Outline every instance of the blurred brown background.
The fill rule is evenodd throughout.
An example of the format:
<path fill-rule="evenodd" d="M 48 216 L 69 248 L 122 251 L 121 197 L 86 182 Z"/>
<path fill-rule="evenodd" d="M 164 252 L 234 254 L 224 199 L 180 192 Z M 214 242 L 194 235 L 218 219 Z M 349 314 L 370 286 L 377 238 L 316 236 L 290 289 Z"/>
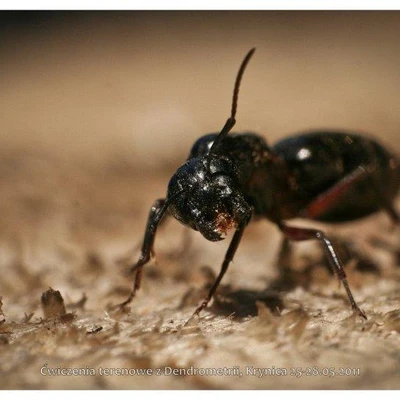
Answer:
<path fill-rule="evenodd" d="M 219 130 L 228 115 L 234 78 L 240 61 L 248 49 L 255 46 L 257 51 L 244 80 L 240 97 L 237 130 L 249 129 L 262 133 L 271 141 L 294 132 L 317 127 L 334 127 L 366 131 L 395 142 L 400 116 L 399 108 L 400 12 L 133 12 L 127 12 L 45 12 L 18 14 L 2 13 L 1 18 L 1 100 L 2 125 L 1 146 L 24 146 L 70 157 L 90 157 L 97 160 L 112 153 L 116 156 L 129 158 L 140 168 L 155 166 L 163 168 L 166 160 L 175 163 L 181 161 L 195 139 L 203 133 Z"/>
<path fill-rule="evenodd" d="M 316 244 L 304 244 L 302 257 L 292 263 L 301 271 L 288 292 L 281 294 L 284 305 L 282 318 L 261 309 L 261 315 L 243 321 L 230 318 L 231 312 L 209 311 L 188 334 L 177 335 L 202 296 L 196 290 L 204 286 L 201 265 L 217 272 L 228 242 L 208 243 L 194 232 L 188 234 L 192 241 L 182 249 L 183 228 L 173 221 L 158 234 L 156 244 L 158 266 L 150 265 L 141 292 L 128 315 L 105 314 L 107 307 L 125 298 L 131 281 L 123 276 L 116 260 L 127 253 L 136 256 L 151 203 L 164 195 L 169 178 L 186 157 L 193 142 L 202 134 L 220 130 L 229 114 L 234 79 L 241 60 L 251 47 L 258 48 L 242 81 L 235 131 L 250 130 L 260 133 L 271 143 L 287 135 L 313 128 L 335 128 L 365 132 L 378 138 L 394 151 L 400 151 L 397 132 L 400 125 L 400 12 L 139 12 L 121 12 L 0 12 L 0 290 L 6 322 L 0 325 L 0 345 L 4 348 L 0 388 L 393 388 L 398 388 L 400 317 L 397 248 L 397 236 L 388 232 L 388 219 L 380 214 L 334 231 L 357 240 L 379 266 L 380 275 L 356 271 L 348 277 L 358 300 L 370 319 L 365 323 L 352 317 L 342 289 L 323 267 L 309 276 L 301 270 L 315 254 Z M 45 361 L 51 366 L 127 367 L 196 366 L 208 367 L 252 365 L 262 367 L 344 366 L 361 368 L 361 375 L 340 378 L 276 379 L 200 377 L 126 378 L 86 378 L 44 377 L 38 372 Z M 226 291 L 246 289 L 256 298 L 280 274 L 274 265 L 280 238 L 270 223 L 250 227 L 224 282 Z M 61 291 L 69 311 L 76 311 L 75 319 L 67 325 L 41 321 L 40 295 L 50 286 Z M 369 235 L 385 235 L 385 244 L 371 250 Z M 84 308 L 76 305 L 84 292 L 88 298 Z M 86 335 L 97 326 L 103 327 L 96 335 Z"/>

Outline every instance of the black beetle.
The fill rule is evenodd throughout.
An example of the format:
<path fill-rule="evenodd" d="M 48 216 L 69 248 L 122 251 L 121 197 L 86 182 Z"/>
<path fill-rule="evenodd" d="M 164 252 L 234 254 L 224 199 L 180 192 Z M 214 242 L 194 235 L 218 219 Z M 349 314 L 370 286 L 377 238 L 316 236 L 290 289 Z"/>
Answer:
<path fill-rule="evenodd" d="M 140 285 L 143 266 L 150 260 L 157 228 L 167 211 L 183 224 L 199 232 L 210 241 L 221 241 L 232 227 L 235 231 L 226 254 L 219 274 L 207 297 L 195 311 L 194 316 L 205 308 L 213 296 L 235 254 L 246 226 L 253 217 L 264 217 L 276 224 L 288 240 L 298 241 L 316 239 L 322 243 L 335 273 L 344 286 L 352 308 L 361 316 L 366 318 L 365 314 L 356 304 L 348 284 L 342 263 L 331 242 L 322 231 L 286 225 L 286 220 L 299 217 L 320 221 L 335 222 L 351 221 L 368 215 L 381 209 L 387 211 L 394 222 L 399 223 L 400 219 L 392 204 L 400 185 L 400 159 L 386 149 L 375 140 L 349 132 L 313 131 L 284 139 L 271 148 L 262 137 L 254 133 L 228 134 L 234 126 L 240 82 L 245 69 L 255 50 L 251 49 L 245 57 L 238 72 L 234 88 L 231 114 L 220 133 L 205 135 L 196 141 L 186 162 L 181 166 L 170 180 L 166 198 L 155 200 L 149 215 L 139 262 L 129 269 L 136 274 L 131 295 L 120 306 L 128 304 L 134 297 Z"/>

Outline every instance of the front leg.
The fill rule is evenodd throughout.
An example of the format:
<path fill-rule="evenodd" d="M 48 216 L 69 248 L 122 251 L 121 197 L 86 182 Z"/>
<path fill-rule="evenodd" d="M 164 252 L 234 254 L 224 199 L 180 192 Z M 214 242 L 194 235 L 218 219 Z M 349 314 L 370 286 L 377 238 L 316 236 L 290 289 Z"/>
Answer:
<path fill-rule="evenodd" d="M 203 309 L 207 307 L 208 304 L 214 295 L 220 283 L 228 268 L 231 261 L 232 261 L 238 247 L 244 231 L 249 219 L 240 224 L 235 232 L 231 242 L 226 253 L 220 272 L 215 282 L 211 288 L 207 296 L 200 305 L 195 311 L 191 318 L 200 313 Z"/>
<path fill-rule="evenodd" d="M 128 298 L 118 306 L 123 307 L 132 301 L 140 287 L 143 266 L 148 263 L 153 253 L 153 249 L 156 232 L 159 224 L 168 208 L 168 202 L 164 199 L 157 199 L 153 204 L 150 210 L 140 257 L 137 263 L 132 266 L 129 270 L 129 274 L 136 272 L 132 290 Z"/>

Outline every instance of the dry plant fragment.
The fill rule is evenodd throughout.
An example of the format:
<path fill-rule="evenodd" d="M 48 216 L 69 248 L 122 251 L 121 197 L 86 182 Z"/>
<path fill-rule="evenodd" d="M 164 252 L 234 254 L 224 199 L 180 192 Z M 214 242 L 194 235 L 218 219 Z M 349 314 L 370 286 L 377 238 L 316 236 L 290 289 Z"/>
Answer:
<path fill-rule="evenodd" d="M 41 295 L 41 301 L 44 317 L 47 318 L 58 316 L 62 316 L 66 314 L 64 302 L 60 292 L 56 291 L 51 288 L 45 292 Z"/>
<path fill-rule="evenodd" d="M 2 298 L 0 295 L 0 315 L 1 319 L 0 320 L 0 324 L 4 323 L 5 321 L 5 316 L 2 310 L 3 303 L 2 302 Z"/>

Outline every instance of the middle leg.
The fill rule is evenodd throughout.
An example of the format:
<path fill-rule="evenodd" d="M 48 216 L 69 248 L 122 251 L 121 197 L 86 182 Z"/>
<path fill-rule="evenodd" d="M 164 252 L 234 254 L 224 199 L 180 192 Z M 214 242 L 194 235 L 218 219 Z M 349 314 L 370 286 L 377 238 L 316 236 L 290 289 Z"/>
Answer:
<path fill-rule="evenodd" d="M 361 316 L 366 319 L 367 318 L 363 310 L 361 310 L 355 301 L 349 285 L 347 279 L 342 263 L 330 240 L 325 235 L 321 230 L 289 226 L 283 223 L 279 223 L 278 225 L 280 229 L 287 238 L 294 241 L 315 240 L 321 241 L 323 245 L 333 270 L 338 279 L 341 281 L 345 289 L 352 308 L 354 310 Z"/>

